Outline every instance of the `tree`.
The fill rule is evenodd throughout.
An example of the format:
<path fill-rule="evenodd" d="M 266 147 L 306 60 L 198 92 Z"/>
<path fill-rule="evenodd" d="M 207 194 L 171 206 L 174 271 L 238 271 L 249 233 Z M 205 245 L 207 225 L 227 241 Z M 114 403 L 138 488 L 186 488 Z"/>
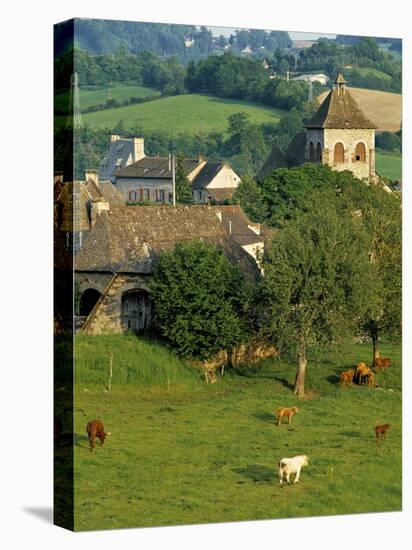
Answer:
<path fill-rule="evenodd" d="M 288 347 L 296 353 L 297 367 L 294 392 L 297 396 L 304 396 L 307 361 L 307 350 L 311 347 L 319 347 L 344 341 L 353 335 L 369 304 L 375 298 L 374 265 L 369 261 L 367 236 L 360 220 L 355 216 L 342 215 L 336 202 L 332 200 L 326 200 L 323 193 L 314 193 L 312 208 L 305 212 L 300 212 L 287 223 L 282 230 L 277 232 L 265 253 L 264 264 L 265 276 L 263 286 L 264 301 L 266 305 L 266 324 L 271 331 L 279 348 Z"/>
<path fill-rule="evenodd" d="M 213 355 L 222 349 L 228 349 L 240 343 L 245 337 L 247 330 L 247 324 L 243 317 L 243 311 L 245 300 L 243 275 L 238 267 L 231 264 L 221 249 L 209 244 L 200 241 L 189 243 L 178 243 L 173 251 L 164 253 L 160 256 L 151 285 L 155 323 L 161 334 L 180 355 L 197 357 L 203 360 Z"/>
<path fill-rule="evenodd" d="M 263 199 L 261 189 L 257 183 L 253 180 L 251 176 L 245 175 L 242 179 L 234 194 L 234 200 L 239 203 L 249 218 L 254 222 L 261 223 L 266 217 L 266 206 Z"/>
<path fill-rule="evenodd" d="M 383 334 L 395 338 L 400 338 L 401 334 L 402 294 L 402 216 L 400 200 L 396 195 L 389 194 L 380 188 L 372 188 L 367 194 L 361 206 L 363 222 L 370 239 L 370 257 L 375 267 L 376 273 L 375 285 L 379 286 L 379 291 L 373 303 L 368 307 L 368 313 L 363 326 L 367 334 L 372 340 L 373 347 L 372 354 L 372 360 L 380 356 L 380 339 Z"/>
<path fill-rule="evenodd" d="M 177 202 L 182 203 L 192 203 L 192 188 L 184 168 L 184 158 L 182 154 L 177 155 L 176 166 L 175 180 L 176 186 L 176 196 Z"/>

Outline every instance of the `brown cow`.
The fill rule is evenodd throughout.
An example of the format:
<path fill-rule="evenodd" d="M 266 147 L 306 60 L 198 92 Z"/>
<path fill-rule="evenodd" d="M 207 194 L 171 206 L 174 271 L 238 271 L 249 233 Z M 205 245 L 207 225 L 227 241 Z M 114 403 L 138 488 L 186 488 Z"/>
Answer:
<path fill-rule="evenodd" d="M 96 437 L 100 439 L 100 445 L 102 446 L 104 443 L 105 437 L 111 435 L 109 431 L 107 434 L 104 430 L 103 423 L 99 420 L 96 420 L 88 422 L 87 427 L 87 432 L 89 440 L 90 446 L 90 451 L 92 452 L 95 446 L 95 441 Z"/>
<path fill-rule="evenodd" d="M 346 386 L 352 386 L 353 384 L 353 378 L 355 374 L 355 372 L 352 368 L 351 370 L 345 371 L 341 373 L 340 378 L 340 383 L 341 387 Z"/>
<path fill-rule="evenodd" d="M 391 359 L 389 358 L 378 358 L 378 357 L 374 359 L 373 364 L 375 371 L 389 367 L 391 363 Z"/>
<path fill-rule="evenodd" d="M 375 381 L 374 375 L 370 368 L 366 366 L 365 362 L 360 362 L 357 366 L 353 381 L 359 385 L 363 384 L 367 382 L 369 386 L 374 385 Z"/>
<path fill-rule="evenodd" d="M 376 426 L 375 429 L 376 440 L 378 441 L 380 439 L 385 439 L 386 435 L 386 431 L 390 428 L 390 424 L 388 422 L 387 424 L 381 425 Z"/>
<path fill-rule="evenodd" d="M 288 418 L 288 423 L 291 424 L 292 422 L 292 418 L 294 414 L 299 412 L 299 411 L 298 407 L 294 406 L 289 408 L 283 407 L 279 407 L 277 410 L 277 416 L 278 424 L 280 427 L 283 416 Z"/>

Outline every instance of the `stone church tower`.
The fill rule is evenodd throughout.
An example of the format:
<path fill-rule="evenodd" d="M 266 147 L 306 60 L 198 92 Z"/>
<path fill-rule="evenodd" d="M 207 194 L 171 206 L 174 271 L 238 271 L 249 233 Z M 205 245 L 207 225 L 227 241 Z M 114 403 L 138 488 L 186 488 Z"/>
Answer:
<path fill-rule="evenodd" d="M 310 162 L 328 164 L 332 169 L 340 171 L 349 170 L 360 179 L 367 179 L 372 182 L 376 179 L 375 166 L 375 131 L 376 127 L 371 121 L 367 119 L 346 87 L 346 82 L 340 73 L 335 82 L 334 87 L 329 93 L 313 117 L 306 125 L 306 144 L 304 158 L 304 162 Z"/>

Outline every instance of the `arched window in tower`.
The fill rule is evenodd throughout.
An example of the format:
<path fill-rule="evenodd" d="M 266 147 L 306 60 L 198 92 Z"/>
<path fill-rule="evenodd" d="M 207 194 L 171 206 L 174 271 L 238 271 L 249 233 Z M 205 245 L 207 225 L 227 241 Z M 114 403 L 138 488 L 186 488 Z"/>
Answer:
<path fill-rule="evenodd" d="M 342 143 L 340 142 L 339 142 L 335 144 L 334 149 L 334 162 L 337 163 L 343 163 L 344 161 L 344 147 Z"/>
<path fill-rule="evenodd" d="M 310 162 L 314 162 L 315 160 L 315 150 L 314 145 L 312 141 L 310 141 L 309 148 L 309 158 Z"/>
<path fill-rule="evenodd" d="M 316 160 L 317 162 L 321 162 L 322 158 L 322 150 L 320 142 L 318 140 L 316 150 Z"/>
<path fill-rule="evenodd" d="M 362 142 L 358 142 L 355 148 L 355 161 L 365 162 L 366 160 L 366 148 L 364 143 Z"/>

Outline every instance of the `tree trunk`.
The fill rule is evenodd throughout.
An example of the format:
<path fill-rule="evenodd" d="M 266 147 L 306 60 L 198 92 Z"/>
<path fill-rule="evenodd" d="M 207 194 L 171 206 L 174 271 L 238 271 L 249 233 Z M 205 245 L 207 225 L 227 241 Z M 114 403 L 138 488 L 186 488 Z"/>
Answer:
<path fill-rule="evenodd" d="M 298 368 L 295 383 L 294 393 L 299 397 L 304 396 L 305 387 L 304 389 L 307 363 L 306 354 L 305 340 L 305 336 L 301 335 L 298 346 L 297 354 L 297 358 Z"/>
<path fill-rule="evenodd" d="M 373 349 L 373 366 L 375 362 L 375 359 L 380 357 L 380 345 L 378 333 L 376 333 L 378 332 L 374 333 L 372 337 Z"/>

